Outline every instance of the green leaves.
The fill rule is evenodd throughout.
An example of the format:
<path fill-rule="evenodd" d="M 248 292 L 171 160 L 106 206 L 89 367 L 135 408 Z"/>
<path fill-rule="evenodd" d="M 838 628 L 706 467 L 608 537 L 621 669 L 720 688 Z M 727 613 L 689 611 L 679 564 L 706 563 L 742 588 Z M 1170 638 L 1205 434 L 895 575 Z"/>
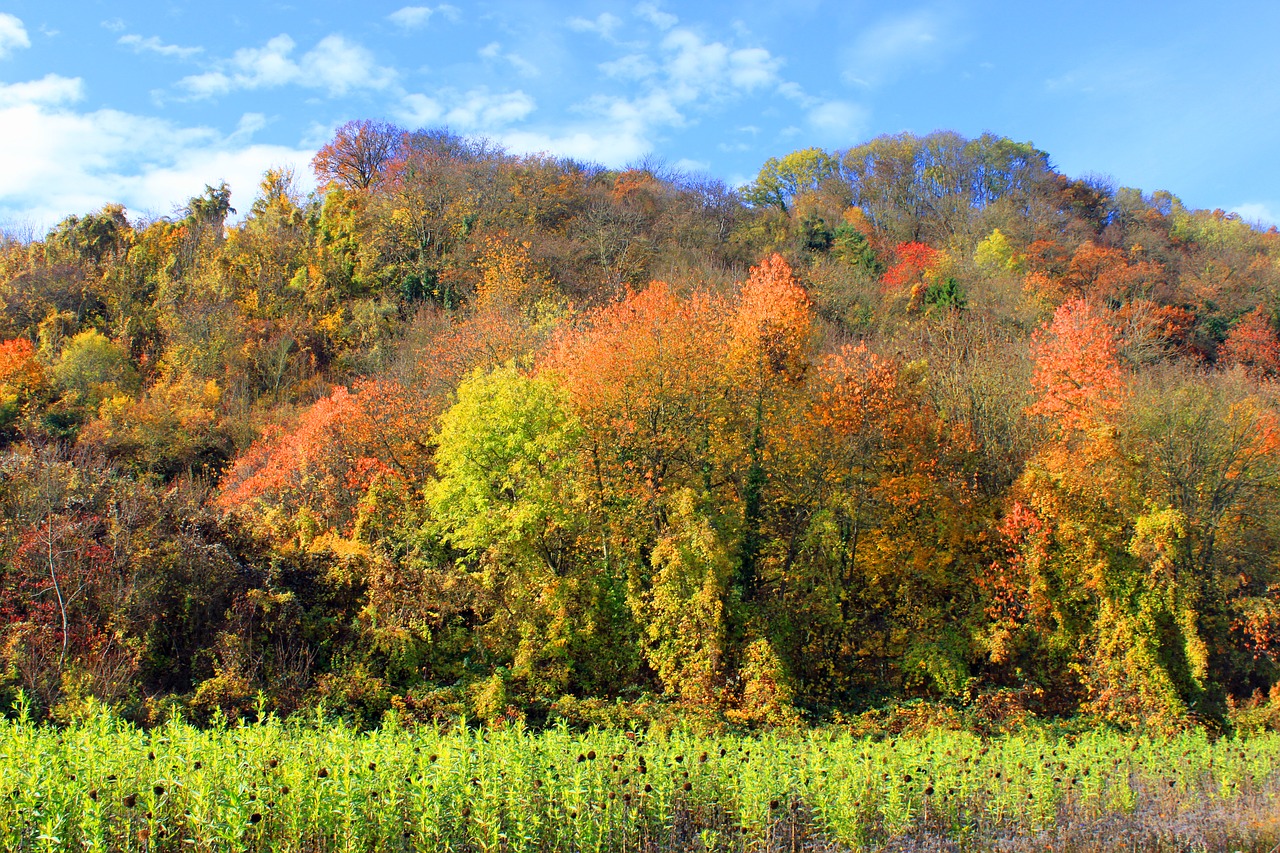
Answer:
<path fill-rule="evenodd" d="M 536 540 L 546 540 L 548 525 L 562 527 L 572 524 L 572 502 L 564 499 L 572 495 L 576 448 L 582 429 L 567 409 L 565 395 L 549 379 L 526 377 L 510 364 L 486 373 L 477 373 L 458 387 L 456 403 L 443 415 L 436 439 L 439 480 L 428 487 L 430 503 L 450 542 L 461 548 L 480 551 L 500 543 L 533 546 Z"/>

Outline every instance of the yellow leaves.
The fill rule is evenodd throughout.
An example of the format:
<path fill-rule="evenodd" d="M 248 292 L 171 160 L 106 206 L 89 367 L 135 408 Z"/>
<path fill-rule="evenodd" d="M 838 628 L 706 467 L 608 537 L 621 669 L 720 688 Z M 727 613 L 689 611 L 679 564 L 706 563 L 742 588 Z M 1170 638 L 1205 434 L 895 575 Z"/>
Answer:
<path fill-rule="evenodd" d="M 331 339 L 337 339 L 344 325 L 345 317 L 345 310 L 341 305 L 329 313 L 323 316 L 316 324 L 317 329 L 322 332 Z"/>
<path fill-rule="evenodd" d="M 1020 259 L 1015 255 L 1012 245 L 1000 229 L 996 228 L 976 246 L 974 257 L 974 262 L 982 269 L 993 272 L 1015 273 L 1019 271 L 1021 264 Z"/>
<path fill-rule="evenodd" d="M 1170 507 L 1154 509 L 1134 520 L 1132 537 L 1127 548 L 1128 553 L 1146 563 L 1150 568 L 1150 577 L 1152 581 L 1169 583 L 1173 581 L 1176 573 L 1175 562 L 1187 536 L 1187 519 L 1182 513 Z"/>
<path fill-rule="evenodd" d="M 475 306 L 478 311 L 515 311 L 531 316 L 543 314 L 555 316 L 561 313 L 560 306 L 555 305 L 557 293 L 550 275 L 529 254 L 530 242 L 512 240 L 504 235 L 488 238 L 478 265 L 481 272 L 481 279 L 476 290 Z"/>

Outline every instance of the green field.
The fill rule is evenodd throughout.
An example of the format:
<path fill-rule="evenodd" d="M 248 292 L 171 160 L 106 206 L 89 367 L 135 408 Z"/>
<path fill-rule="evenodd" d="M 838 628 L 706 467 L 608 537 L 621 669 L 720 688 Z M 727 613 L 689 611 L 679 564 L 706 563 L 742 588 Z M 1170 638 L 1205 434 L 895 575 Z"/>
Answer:
<path fill-rule="evenodd" d="M 176 721 L 146 732 L 105 714 L 64 729 L 11 720 L 0 722 L 0 850 L 380 851 L 389 850 L 526 851 L 889 849 L 1270 849 L 1280 838 L 1280 735 L 1211 742 L 1202 732 L 1157 741 L 1098 732 L 1052 739 L 1032 735 L 985 739 L 951 731 L 875 742 L 828 729 L 801 735 L 710 736 L 554 729 L 536 733 L 513 727 L 491 730 L 384 727 L 363 733 L 340 724 L 279 722 L 201 729 Z"/>

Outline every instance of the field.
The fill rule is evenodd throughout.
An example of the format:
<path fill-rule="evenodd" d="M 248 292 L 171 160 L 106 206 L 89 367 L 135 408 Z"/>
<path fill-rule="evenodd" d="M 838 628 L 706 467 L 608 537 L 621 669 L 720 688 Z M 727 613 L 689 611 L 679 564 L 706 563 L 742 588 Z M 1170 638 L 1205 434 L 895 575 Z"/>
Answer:
<path fill-rule="evenodd" d="M 875 742 L 827 729 L 802 735 L 711 736 L 570 730 L 382 728 L 364 733 L 329 722 L 256 724 L 201 729 L 176 721 L 146 732 L 104 714 L 63 730 L 14 720 L 0 721 L 0 850 L 344 851 L 719 851 L 1024 849 L 1269 850 L 1280 838 L 1280 735 L 1211 741 L 1199 732 L 1160 741 L 1093 732 L 1054 740 L 1031 735 L 988 739 L 951 731 Z"/>

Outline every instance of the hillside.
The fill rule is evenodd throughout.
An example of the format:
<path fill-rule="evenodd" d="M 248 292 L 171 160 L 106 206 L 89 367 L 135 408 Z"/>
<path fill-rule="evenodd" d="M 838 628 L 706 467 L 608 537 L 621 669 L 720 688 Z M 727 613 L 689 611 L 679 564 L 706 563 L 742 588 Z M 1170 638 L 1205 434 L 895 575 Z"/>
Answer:
<path fill-rule="evenodd" d="M 227 186 L 209 187 L 172 218 L 137 222 L 120 206 L 68 217 L 39 241 L 0 241 L 0 705 L 24 689 L 42 712 L 65 719 L 93 697 L 145 722 L 177 703 L 199 719 L 245 714 L 260 699 L 283 714 L 320 703 L 369 723 L 392 707 L 408 715 L 597 721 L 658 706 L 749 725 L 826 719 L 913 698 L 1164 728 L 1230 722 L 1277 693 L 1280 640 L 1280 238 L 1223 213 L 1185 209 L 1175 196 L 1065 177 L 1031 144 L 945 133 L 883 137 L 844 151 L 805 149 L 771 161 L 741 190 L 648 164 L 620 172 L 570 161 L 511 155 L 486 141 L 365 121 L 344 125 L 312 163 L 323 191 L 302 198 L 290 173 L 269 171 L 247 211 L 235 211 Z"/>

